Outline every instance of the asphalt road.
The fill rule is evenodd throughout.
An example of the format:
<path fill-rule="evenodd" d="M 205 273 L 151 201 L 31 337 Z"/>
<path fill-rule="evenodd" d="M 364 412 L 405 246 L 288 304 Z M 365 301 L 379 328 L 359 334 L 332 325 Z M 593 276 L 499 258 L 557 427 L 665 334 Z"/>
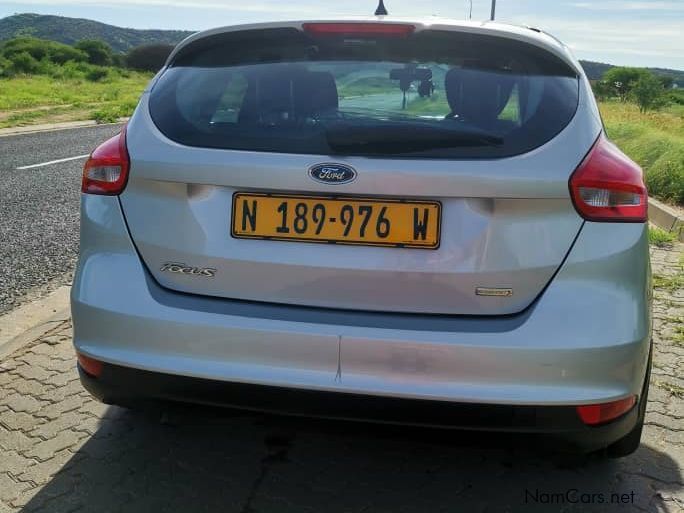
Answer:
<path fill-rule="evenodd" d="M 119 126 L 105 125 L 93 127 L 0 137 L 0 313 L 11 309 L 30 297 L 47 289 L 70 281 L 78 253 L 79 201 L 81 173 L 85 158 L 25 169 L 18 168 L 87 154 L 101 142 L 118 132 Z"/>

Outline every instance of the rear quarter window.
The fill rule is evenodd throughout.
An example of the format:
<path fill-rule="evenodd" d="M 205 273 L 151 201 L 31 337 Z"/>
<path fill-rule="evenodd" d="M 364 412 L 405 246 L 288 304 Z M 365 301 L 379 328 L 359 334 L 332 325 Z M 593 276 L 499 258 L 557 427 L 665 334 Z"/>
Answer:
<path fill-rule="evenodd" d="M 229 33 L 203 39 L 182 49 L 153 88 L 149 104 L 153 122 L 168 138 L 185 145 L 212 148 L 308 154 L 448 158 L 488 158 L 509 156 L 527 152 L 549 141 L 569 123 L 578 108 L 579 80 L 573 69 L 549 52 L 529 44 L 498 37 L 427 30 L 405 38 L 315 38 L 293 28 Z"/>

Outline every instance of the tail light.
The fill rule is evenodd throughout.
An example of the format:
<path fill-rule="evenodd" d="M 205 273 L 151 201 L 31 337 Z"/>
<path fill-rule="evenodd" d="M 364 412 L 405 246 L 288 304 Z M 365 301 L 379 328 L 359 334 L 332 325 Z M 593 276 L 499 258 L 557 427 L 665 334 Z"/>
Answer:
<path fill-rule="evenodd" d="M 366 36 L 370 37 L 379 36 L 402 37 L 411 35 L 415 30 L 415 26 L 409 24 L 360 22 L 354 22 L 350 23 L 305 23 L 303 26 L 304 31 L 315 36 L 341 36 L 362 37 Z"/>
<path fill-rule="evenodd" d="M 648 198 L 641 168 L 623 153 L 602 134 L 577 170 L 572 175 L 569 182 L 571 196 L 576 210 L 585 220 L 601 222 L 645 222 L 647 218 L 647 208 Z"/>
<path fill-rule="evenodd" d="M 126 128 L 124 127 L 119 135 L 113 137 L 103 143 L 94 150 L 85 164 L 82 181 L 82 193 L 108 195 L 117 195 L 123 192 L 127 181 L 130 164 L 126 144 Z"/>
<path fill-rule="evenodd" d="M 636 403 L 636 396 L 632 396 L 616 401 L 606 403 L 583 406 L 578 406 L 576 410 L 582 422 L 588 425 L 597 425 L 606 423 L 619 417 L 631 410 Z"/>

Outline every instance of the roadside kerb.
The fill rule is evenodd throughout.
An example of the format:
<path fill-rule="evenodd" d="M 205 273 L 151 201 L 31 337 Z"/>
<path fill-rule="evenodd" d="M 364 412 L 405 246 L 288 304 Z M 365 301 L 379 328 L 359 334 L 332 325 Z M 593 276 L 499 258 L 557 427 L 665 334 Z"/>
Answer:
<path fill-rule="evenodd" d="M 675 233 L 679 241 L 684 242 L 684 215 L 680 214 L 676 209 L 653 198 L 649 198 L 649 221 L 658 227 L 668 232 Z"/>

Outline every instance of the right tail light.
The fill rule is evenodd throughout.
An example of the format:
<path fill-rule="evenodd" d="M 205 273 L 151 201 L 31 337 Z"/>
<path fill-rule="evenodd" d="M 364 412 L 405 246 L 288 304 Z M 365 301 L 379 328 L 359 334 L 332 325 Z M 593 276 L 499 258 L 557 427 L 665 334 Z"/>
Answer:
<path fill-rule="evenodd" d="M 82 192 L 87 194 L 110 195 L 120 195 L 126 186 L 130 164 L 126 143 L 126 129 L 125 125 L 120 134 L 113 137 L 103 143 L 94 150 L 84 166 L 82 181 Z"/>
<path fill-rule="evenodd" d="M 647 222 L 648 195 L 641 168 L 621 151 L 602 134 L 598 139 L 585 159 L 572 175 L 569 182 L 570 193 L 576 210 L 586 220 L 600 222 Z"/>

